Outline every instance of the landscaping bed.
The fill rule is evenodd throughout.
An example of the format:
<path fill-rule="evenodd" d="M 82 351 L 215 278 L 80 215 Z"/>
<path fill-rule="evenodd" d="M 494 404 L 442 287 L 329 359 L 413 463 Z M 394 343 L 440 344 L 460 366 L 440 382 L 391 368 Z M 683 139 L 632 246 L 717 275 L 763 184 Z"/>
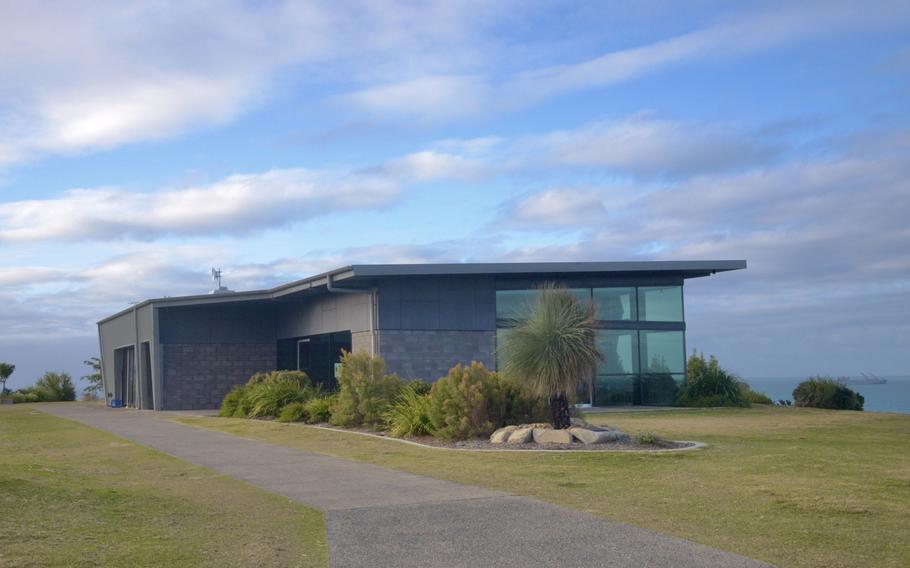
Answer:
<path fill-rule="evenodd" d="M 339 428 L 326 423 L 308 426 L 327 430 L 372 436 L 378 438 L 410 443 L 428 447 L 445 449 L 487 451 L 556 451 L 579 452 L 616 451 L 645 451 L 649 452 L 660 451 L 675 451 L 687 449 L 695 449 L 704 445 L 691 441 L 679 441 L 657 440 L 649 444 L 635 442 L 633 438 L 624 442 L 619 441 L 615 442 L 586 444 L 574 443 L 567 444 L 553 443 L 533 443 L 513 444 L 491 443 L 488 439 L 480 438 L 447 441 L 431 436 L 415 436 L 393 437 L 383 432 L 379 432 L 365 428 Z"/>

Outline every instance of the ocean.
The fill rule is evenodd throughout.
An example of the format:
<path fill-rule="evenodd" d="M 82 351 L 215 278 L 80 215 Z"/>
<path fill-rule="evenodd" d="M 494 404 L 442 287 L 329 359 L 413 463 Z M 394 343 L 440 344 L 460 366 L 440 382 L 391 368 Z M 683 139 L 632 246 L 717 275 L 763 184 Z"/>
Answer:
<path fill-rule="evenodd" d="M 910 376 L 881 376 L 889 382 L 885 384 L 851 384 L 847 386 L 862 395 L 865 399 L 864 410 L 875 412 L 893 412 L 910 414 Z M 793 400 L 792 391 L 805 377 L 798 378 L 745 378 L 746 382 L 755 390 L 763 392 L 774 401 L 781 399 Z"/>

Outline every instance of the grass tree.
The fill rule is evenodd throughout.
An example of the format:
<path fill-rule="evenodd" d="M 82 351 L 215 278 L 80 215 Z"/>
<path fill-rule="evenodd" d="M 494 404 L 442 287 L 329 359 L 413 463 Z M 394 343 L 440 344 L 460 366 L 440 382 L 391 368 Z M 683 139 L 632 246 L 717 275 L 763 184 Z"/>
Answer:
<path fill-rule="evenodd" d="M 528 320 L 516 323 L 506 336 L 501 349 L 504 361 L 502 372 L 505 376 L 522 384 L 533 394 L 548 398 L 553 428 L 562 429 L 570 427 L 569 400 L 575 393 L 580 384 L 592 375 L 601 356 L 595 347 L 594 308 L 592 304 L 579 302 L 567 289 L 550 284 L 541 288 Z"/>

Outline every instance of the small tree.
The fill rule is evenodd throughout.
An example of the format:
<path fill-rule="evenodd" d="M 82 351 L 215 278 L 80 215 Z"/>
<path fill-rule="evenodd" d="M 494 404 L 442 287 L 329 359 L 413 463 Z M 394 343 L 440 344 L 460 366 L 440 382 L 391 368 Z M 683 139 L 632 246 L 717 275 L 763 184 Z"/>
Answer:
<path fill-rule="evenodd" d="M 83 388 L 83 398 L 89 400 L 94 400 L 99 397 L 103 390 L 101 363 L 99 357 L 92 357 L 82 362 L 92 369 L 92 373 L 81 377 L 82 380 L 86 381 L 90 384 Z"/>
<path fill-rule="evenodd" d="M 71 401 L 75 400 L 75 387 L 69 374 L 65 373 L 47 372 L 36 382 L 34 389 L 41 401 Z"/>
<path fill-rule="evenodd" d="M 565 429 L 571 426 L 568 401 L 575 393 L 580 383 L 592 376 L 601 357 L 595 346 L 594 305 L 581 303 L 564 288 L 548 284 L 541 289 L 529 320 L 519 323 L 507 336 L 502 349 L 504 357 L 503 375 L 524 385 L 531 393 L 548 399 L 554 429 Z"/>
<path fill-rule="evenodd" d="M 6 384 L 7 380 L 15 370 L 15 365 L 3 362 L 0 362 L 0 396 L 6 393 Z"/>

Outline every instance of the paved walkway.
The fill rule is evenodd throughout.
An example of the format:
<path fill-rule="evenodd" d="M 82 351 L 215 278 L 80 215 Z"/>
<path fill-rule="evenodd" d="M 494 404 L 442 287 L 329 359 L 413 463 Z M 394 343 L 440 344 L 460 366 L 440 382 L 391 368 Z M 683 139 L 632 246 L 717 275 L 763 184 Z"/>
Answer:
<path fill-rule="evenodd" d="M 325 511 L 331 567 L 345 568 L 422 567 L 618 567 L 637 566 L 660 567 L 760 567 L 766 564 L 704 546 L 530 499 L 444 481 L 174 423 L 151 411 L 117 410 L 73 404 L 42 405 L 39 409 L 60 417 L 72 419 L 244 481 Z"/>

